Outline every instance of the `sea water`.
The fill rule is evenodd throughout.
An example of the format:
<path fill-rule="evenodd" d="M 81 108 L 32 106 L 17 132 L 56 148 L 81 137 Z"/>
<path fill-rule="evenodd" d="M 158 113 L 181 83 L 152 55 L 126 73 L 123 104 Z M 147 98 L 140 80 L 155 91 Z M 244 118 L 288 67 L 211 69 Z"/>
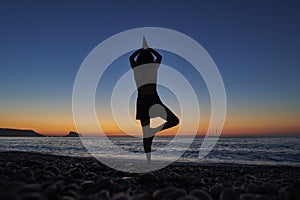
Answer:
<path fill-rule="evenodd" d="M 187 139 L 183 137 L 179 141 L 175 147 L 165 150 L 174 153 L 179 152 L 184 152 L 182 156 L 178 158 L 178 161 L 187 162 L 218 163 L 250 164 L 263 165 L 279 165 L 300 166 L 300 137 L 222 137 L 218 139 L 217 143 L 207 156 L 203 159 L 198 159 L 199 150 L 203 141 L 204 137 L 198 137 L 194 138 L 193 143 L 187 148 L 185 148 Z M 115 154 L 114 147 L 107 151 L 103 151 L 102 147 L 97 145 L 95 138 L 88 137 L 82 138 L 52 137 L 0 137 L 0 151 L 26 151 L 44 153 L 56 155 L 61 155 L 87 157 L 91 156 L 90 152 L 86 149 L 82 143 L 88 144 L 98 150 L 96 152 L 97 156 L 108 158 L 121 157 Z M 130 155 L 143 155 L 143 144 L 141 138 L 129 137 L 110 137 L 109 140 L 120 148 L 131 153 Z M 155 137 L 153 144 L 153 151 L 156 151 L 167 146 L 172 139 L 172 137 Z M 126 153 L 121 155 L 122 158 L 132 159 Z M 162 156 L 161 159 L 167 159 Z"/>

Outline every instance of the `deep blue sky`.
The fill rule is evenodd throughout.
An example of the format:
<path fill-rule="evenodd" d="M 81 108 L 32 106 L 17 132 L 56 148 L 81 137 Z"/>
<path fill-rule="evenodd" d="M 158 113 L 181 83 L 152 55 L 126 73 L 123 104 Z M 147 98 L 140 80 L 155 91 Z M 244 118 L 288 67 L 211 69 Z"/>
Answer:
<path fill-rule="evenodd" d="M 299 87 L 300 83 L 299 74 L 300 36 L 300 4 L 296 1 L 176 1 L 48 1 L 0 1 L 0 67 L 1 71 L 0 88 L 1 99 L 0 104 L 0 126 L 16 126 L 20 122 L 20 127 L 31 128 L 34 123 L 38 123 L 39 116 L 54 114 L 54 109 L 58 112 L 64 112 L 72 118 L 71 107 L 72 89 L 76 74 L 83 60 L 92 49 L 103 40 L 115 34 L 132 28 L 152 26 L 170 28 L 186 34 L 196 40 L 204 47 L 214 60 L 223 76 L 228 98 L 229 114 L 239 111 L 243 115 L 247 115 L 247 111 L 257 111 L 257 115 L 268 113 L 295 120 L 300 116 L 300 111 L 299 107 L 300 97 Z M 289 121 L 291 127 L 295 128 L 293 123 Z M 28 116 L 36 115 L 31 120 Z M 282 118 L 276 118 L 275 123 Z M 26 120 L 28 120 L 28 125 L 24 125 Z M 38 128 L 43 131 L 47 128 Z"/>

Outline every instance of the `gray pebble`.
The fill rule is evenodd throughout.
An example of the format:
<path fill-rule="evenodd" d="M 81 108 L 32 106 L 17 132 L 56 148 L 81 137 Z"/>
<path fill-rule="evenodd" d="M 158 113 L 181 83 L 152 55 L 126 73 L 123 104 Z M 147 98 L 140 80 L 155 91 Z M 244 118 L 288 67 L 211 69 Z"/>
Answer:
<path fill-rule="evenodd" d="M 27 193 L 40 192 L 41 188 L 39 184 L 28 184 L 30 185 L 26 185 L 26 186 L 19 189 L 19 192 L 22 193 Z"/>
<path fill-rule="evenodd" d="M 101 168 L 100 165 L 96 163 L 93 163 L 91 167 L 92 167 L 92 171 L 95 172 L 100 172 L 102 170 L 102 166 Z"/>
<path fill-rule="evenodd" d="M 174 187 L 172 183 L 168 182 L 163 182 L 163 185 L 162 183 L 161 187 L 166 188 L 170 187 Z"/>
<path fill-rule="evenodd" d="M 67 185 L 62 189 L 65 191 L 69 190 L 76 191 L 83 189 L 76 183 L 72 183 Z"/>
<path fill-rule="evenodd" d="M 240 200 L 256 200 L 256 198 L 255 194 L 249 193 L 245 193 L 240 195 Z"/>
<path fill-rule="evenodd" d="M 109 189 L 110 193 L 118 193 L 122 191 L 122 189 L 120 185 L 116 183 L 112 182 L 114 183 L 111 183 L 108 189 Z"/>
<path fill-rule="evenodd" d="M 142 200 L 149 199 L 149 195 L 146 193 L 140 193 L 138 194 L 137 194 L 133 196 L 132 196 L 131 200 Z"/>
<path fill-rule="evenodd" d="M 125 193 L 123 192 L 118 193 L 114 194 L 111 198 L 111 200 L 128 200 L 129 199 Z"/>
<path fill-rule="evenodd" d="M 94 192 L 98 190 L 98 189 L 95 182 L 93 181 L 85 181 L 80 184 L 80 185 L 83 190 L 87 192 Z"/>
<path fill-rule="evenodd" d="M 43 189 L 43 191 L 46 195 L 52 197 L 53 199 L 58 191 L 58 187 L 55 183 L 50 185 L 49 185 Z"/>
<path fill-rule="evenodd" d="M 191 195 L 186 195 L 181 197 L 177 200 L 198 200 L 200 199 L 196 197 Z"/>
<path fill-rule="evenodd" d="M 3 200 L 20 200 L 19 196 L 15 193 L 8 192 L 6 193 L 1 193 L 0 191 L 0 199 Z"/>
<path fill-rule="evenodd" d="M 212 186 L 209 190 L 210 194 L 215 197 L 218 197 L 225 188 L 221 185 L 216 185 Z"/>
<path fill-rule="evenodd" d="M 275 184 L 269 183 L 263 183 L 260 188 L 261 189 L 260 193 L 265 194 L 276 194 L 278 190 L 278 188 Z"/>
<path fill-rule="evenodd" d="M 104 199 L 108 199 L 110 195 L 109 191 L 105 189 L 102 190 L 95 195 L 98 197 Z"/>
<path fill-rule="evenodd" d="M 226 189 L 222 191 L 220 195 L 220 200 L 238 200 L 239 198 L 239 194 L 237 192 L 230 189 Z"/>
<path fill-rule="evenodd" d="M 202 200 L 213 200 L 213 199 L 210 194 L 203 190 L 199 189 L 196 189 L 190 192 L 191 195 L 196 197 Z"/>
<path fill-rule="evenodd" d="M 56 180 L 57 175 L 53 172 L 51 171 L 45 171 L 42 179 L 45 181 L 48 180 Z"/>
<path fill-rule="evenodd" d="M 16 181 L 11 181 L 13 182 L 8 182 L 3 189 L 5 191 L 9 191 L 7 192 L 12 191 L 17 191 L 21 188 L 23 188 L 27 186 L 24 182 Z"/>
<path fill-rule="evenodd" d="M 210 171 L 208 169 L 204 169 L 200 174 L 200 176 L 205 177 L 207 177 L 211 175 Z"/>
<path fill-rule="evenodd" d="M 222 183 L 226 180 L 222 177 L 217 177 L 216 180 L 218 183 Z"/>
<path fill-rule="evenodd" d="M 75 200 L 75 198 L 71 196 L 67 195 L 63 195 L 65 196 L 62 196 L 60 200 Z"/>
<path fill-rule="evenodd" d="M 71 177 L 75 179 L 79 179 L 83 178 L 83 175 L 81 171 L 77 168 L 74 168 L 70 170 L 69 173 Z"/>
<path fill-rule="evenodd" d="M 249 183 L 246 188 L 245 188 L 248 193 L 257 193 L 259 189 L 259 186 L 257 184 L 253 183 Z"/>
<path fill-rule="evenodd" d="M 53 166 L 48 166 L 43 169 L 46 171 L 50 171 L 57 175 L 58 173 L 59 175 L 60 171 L 57 167 Z"/>
<path fill-rule="evenodd" d="M 239 176 L 235 182 L 240 185 L 246 182 L 247 179 L 243 176 L 240 176 L 240 178 Z"/>
<path fill-rule="evenodd" d="M 289 199 L 289 195 L 287 191 L 285 189 L 281 189 L 279 192 L 279 198 L 277 199 Z"/>
<path fill-rule="evenodd" d="M 142 184 L 149 183 L 157 182 L 157 179 L 155 175 L 151 173 L 145 173 L 147 174 L 142 174 L 138 176 L 138 182 Z"/>
<path fill-rule="evenodd" d="M 16 168 L 19 166 L 14 162 L 7 162 L 6 165 L 6 167 L 11 168 Z"/>
<path fill-rule="evenodd" d="M 164 198 L 169 199 L 176 199 L 186 195 L 188 193 L 183 189 L 178 189 L 171 191 L 165 195 L 164 194 Z"/>
<path fill-rule="evenodd" d="M 109 188 L 112 183 L 110 179 L 108 178 L 101 178 L 97 180 L 97 184 L 102 188 L 107 188 L 105 189 Z"/>
<path fill-rule="evenodd" d="M 176 188 L 174 187 L 168 187 L 170 188 L 166 188 L 160 189 L 155 191 L 152 196 L 153 196 L 153 199 L 163 199 L 165 196 L 166 195 L 169 193 L 170 193 L 176 190 Z"/>
<path fill-rule="evenodd" d="M 258 194 L 254 197 L 256 197 L 256 200 L 269 200 L 271 199 L 267 197 L 267 196 L 259 194 Z"/>
<path fill-rule="evenodd" d="M 135 195 L 143 193 L 148 193 L 143 190 L 139 188 L 137 189 L 130 188 L 128 189 L 130 192 L 130 194 Z"/>
<path fill-rule="evenodd" d="M 43 194 L 35 192 L 31 192 L 33 193 L 25 193 L 21 195 L 20 196 L 22 200 L 47 200 L 47 199 Z"/>

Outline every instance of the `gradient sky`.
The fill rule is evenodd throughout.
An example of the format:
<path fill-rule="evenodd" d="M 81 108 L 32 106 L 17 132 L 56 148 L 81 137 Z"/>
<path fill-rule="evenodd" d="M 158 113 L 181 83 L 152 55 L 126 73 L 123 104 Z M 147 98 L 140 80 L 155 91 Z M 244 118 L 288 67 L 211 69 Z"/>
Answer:
<path fill-rule="evenodd" d="M 8 1 L 2 0 L 0 4 L 0 67 L 1 71 L 0 88 L 0 127 L 30 129 L 47 134 L 65 134 L 75 128 L 72 116 L 72 90 L 76 74 L 82 62 L 91 50 L 102 41 L 115 34 L 129 29 L 149 26 L 170 28 L 181 32 L 193 38 L 203 46 L 213 59 L 221 72 L 226 89 L 228 104 L 227 118 L 224 129 L 224 134 L 300 133 L 300 77 L 300 36 L 300 4 L 296 1 L 188 1 L 41 1 Z M 162 63 L 178 68 L 195 85 L 199 87 L 197 93 L 204 116 L 199 128 L 200 133 L 205 132 L 210 115 L 209 97 L 200 76 L 195 76 L 192 70 L 183 70 L 188 64 L 174 56 L 173 62 L 167 59 Z M 103 80 L 108 88 L 119 75 L 130 69 L 126 56 L 117 60 L 108 69 L 107 76 L 115 76 Z M 108 98 L 99 86 L 96 105 L 100 113 L 104 106 L 100 103 L 102 98 Z M 119 130 L 108 120 L 103 123 L 107 132 L 116 132 Z M 168 52 L 162 52 L 163 56 L 168 57 Z M 117 68 L 122 63 L 123 68 Z"/>

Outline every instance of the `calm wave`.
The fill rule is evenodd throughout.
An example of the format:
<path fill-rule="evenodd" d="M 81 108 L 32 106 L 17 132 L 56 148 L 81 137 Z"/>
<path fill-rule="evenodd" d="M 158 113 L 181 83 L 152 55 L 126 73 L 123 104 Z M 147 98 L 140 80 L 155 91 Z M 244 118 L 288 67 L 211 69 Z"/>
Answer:
<path fill-rule="evenodd" d="M 227 163 L 250 164 L 287 165 L 300 166 L 300 137 L 230 137 L 220 138 L 214 148 L 205 159 L 199 160 L 198 157 L 199 149 L 204 138 L 197 137 L 191 145 L 180 158 L 179 161 L 213 163 Z M 0 137 L 0 151 L 25 151 L 38 152 L 58 155 L 77 156 L 81 156 L 86 157 L 91 155 L 85 148 L 79 138 L 49 137 L 41 138 L 31 137 Z M 140 138 L 126 137 L 114 137 L 110 138 L 112 142 L 125 150 L 139 153 L 143 152 L 142 139 Z M 166 146 L 170 142 L 172 138 L 164 137 L 155 137 L 153 145 L 153 150 Z M 185 150 L 186 149 L 182 149 L 185 140 L 182 137 L 182 144 L 179 143 L 177 147 L 172 149 L 168 149 L 168 151 L 173 152 Z M 111 151 L 103 153 L 102 151 L 100 156 L 109 157 L 115 156 L 113 149 Z M 96 141 L 92 138 L 84 138 L 84 140 L 92 143 Z"/>

